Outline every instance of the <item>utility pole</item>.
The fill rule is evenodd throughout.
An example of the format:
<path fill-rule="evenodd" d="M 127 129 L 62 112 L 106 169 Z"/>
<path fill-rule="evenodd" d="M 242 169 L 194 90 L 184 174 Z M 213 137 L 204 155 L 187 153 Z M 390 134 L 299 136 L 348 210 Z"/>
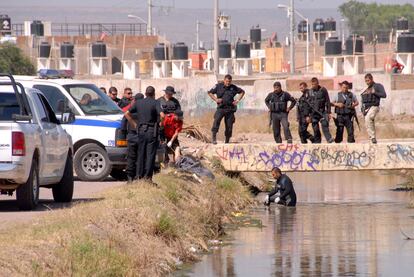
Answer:
<path fill-rule="evenodd" d="M 197 18 L 196 25 L 196 51 L 199 51 L 200 50 L 199 45 L 200 45 L 199 34 L 199 30 L 200 22 Z"/>
<path fill-rule="evenodd" d="M 219 73 L 219 48 L 218 29 L 218 16 L 219 4 L 219 0 L 213 0 L 214 2 L 214 12 L 213 25 L 214 31 L 213 29 L 214 43 L 214 49 L 213 53 L 214 53 L 213 57 L 214 63 L 214 73 L 217 77 Z"/>
<path fill-rule="evenodd" d="M 152 0 L 148 0 L 148 11 L 147 28 L 147 34 L 148 36 L 152 35 L 152 9 L 153 5 L 152 4 Z"/>
<path fill-rule="evenodd" d="M 290 0 L 290 70 L 291 74 L 294 74 L 295 72 L 295 44 L 294 40 L 295 36 L 294 37 L 295 25 L 295 17 L 294 19 L 295 13 L 294 4 L 294 0 Z"/>

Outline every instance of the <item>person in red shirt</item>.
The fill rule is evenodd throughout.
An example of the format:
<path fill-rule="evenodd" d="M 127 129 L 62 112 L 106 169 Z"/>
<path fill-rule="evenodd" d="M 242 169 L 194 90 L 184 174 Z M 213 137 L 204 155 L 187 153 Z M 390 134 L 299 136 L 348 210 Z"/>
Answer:
<path fill-rule="evenodd" d="M 392 73 L 397 74 L 401 73 L 404 68 L 404 65 L 400 64 L 396 59 L 394 59 L 391 65 L 392 71 Z"/>
<path fill-rule="evenodd" d="M 167 144 L 167 150 L 165 160 L 166 165 L 169 161 L 169 154 L 173 155 L 172 161 L 175 163 L 176 159 L 178 159 L 181 154 L 179 141 L 178 140 L 178 134 L 182 131 L 183 125 L 183 113 L 180 109 L 174 112 L 176 113 L 166 114 L 162 123 L 164 136 Z"/>

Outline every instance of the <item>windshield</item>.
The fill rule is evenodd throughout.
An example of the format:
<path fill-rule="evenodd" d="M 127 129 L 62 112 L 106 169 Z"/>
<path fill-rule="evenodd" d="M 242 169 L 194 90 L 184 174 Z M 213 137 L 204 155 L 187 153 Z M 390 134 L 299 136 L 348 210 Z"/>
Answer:
<path fill-rule="evenodd" d="M 122 110 L 106 95 L 102 92 L 99 88 L 92 84 L 73 84 L 71 85 L 65 85 L 63 86 L 75 100 L 79 105 L 79 106 L 86 115 L 99 115 L 118 114 L 122 114 Z"/>

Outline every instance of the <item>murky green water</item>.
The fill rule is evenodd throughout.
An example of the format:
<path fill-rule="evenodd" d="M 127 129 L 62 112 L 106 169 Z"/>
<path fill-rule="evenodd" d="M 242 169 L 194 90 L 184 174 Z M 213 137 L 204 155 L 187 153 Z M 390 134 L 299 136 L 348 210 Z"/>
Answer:
<path fill-rule="evenodd" d="M 400 177 L 392 175 L 382 175 L 378 172 L 339 172 L 335 173 L 311 173 L 291 174 L 298 197 L 298 204 L 296 208 L 276 207 L 265 208 L 260 207 L 252 210 L 252 215 L 262 220 L 264 228 L 242 228 L 231 233 L 233 240 L 231 244 L 214 250 L 211 255 L 206 255 L 188 271 L 178 273 L 177 276 L 414 276 L 414 241 L 405 240 L 400 230 L 414 237 L 414 209 L 407 208 L 410 197 L 409 193 L 389 191 L 404 180 Z"/>

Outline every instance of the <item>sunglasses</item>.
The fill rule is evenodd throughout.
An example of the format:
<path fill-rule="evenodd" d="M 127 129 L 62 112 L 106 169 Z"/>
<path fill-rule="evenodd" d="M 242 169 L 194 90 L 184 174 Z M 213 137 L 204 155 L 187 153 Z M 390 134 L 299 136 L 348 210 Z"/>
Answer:
<path fill-rule="evenodd" d="M 132 91 L 131 93 L 127 93 L 127 95 L 132 95 Z"/>

